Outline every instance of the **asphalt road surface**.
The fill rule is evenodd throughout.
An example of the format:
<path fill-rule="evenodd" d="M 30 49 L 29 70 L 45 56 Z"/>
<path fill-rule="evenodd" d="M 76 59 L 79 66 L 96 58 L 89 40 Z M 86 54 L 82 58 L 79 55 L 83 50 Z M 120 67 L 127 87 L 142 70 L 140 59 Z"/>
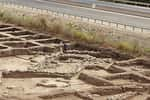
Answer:
<path fill-rule="evenodd" d="M 96 8 L 99 9 L 110 11 L 122 13 L 133 15 L 141 16 L 145 17 L 149 17 L 150 19 L 150 8 L 146 7 L 142 7 L 133 5 L 122 4 L 109 2 L 94 0 L 70 0 L 70 1 L 78 3 L 84 3 L 82 4 L 92 5 L 94 3 L 96 4 Z M 56 0 L 58 1 L 60 0 Z"/>
<path fill-rule="evenodd" d="M 47 9 L 52 11 L 56 11 L 62 13 L 70 14 L 76 16 L 81 16 L 93 19 L 105 20 L 116 23 L 124 24 L 138 27 L 143 28 L 145 28 L 150 29 L 150 18 L 143 17 L 130 15 L 107 11 L 94 9 L 81 7 L 77 6 L 75 6 L 64 4 L 48 1 L 34 0 L 33 0 L 0 0 L 0 2 L 4 2 L 7 3 L 7 2 L 16 4 L 21 5 L 32 7 L 43 9 Z M 148 8 L 141 8 L 141 11 L 144 11 L 148 13 L 150 12 L 149 10 L 143 10 L 146 9 L 150 9 Z M 140 8 L 141 7 L 137 8 L 140 9 Z M 119 6 L 121 6 L 120 4 Z"/>
<path fill-rule="evenodd" d="M 137 6 L 124 4 L 115 3 L 102 1 L 94 0 L 71 0 L 71 1 L 80 3 L 93 4 L 94 3 L 98 6 L 106 7 L 110 7 L 114 8 L 127 10 L 132 11 L 144 13 L 146 13 L 150 14 L 150 8 Z"/>

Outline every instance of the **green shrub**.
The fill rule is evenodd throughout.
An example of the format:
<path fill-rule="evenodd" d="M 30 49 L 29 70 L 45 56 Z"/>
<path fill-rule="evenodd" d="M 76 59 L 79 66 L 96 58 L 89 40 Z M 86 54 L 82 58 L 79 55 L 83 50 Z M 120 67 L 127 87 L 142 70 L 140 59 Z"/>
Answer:
<path fill-rule="evenodd" d="M 128 52 L 130 52 L 136 54 L 142 54 L 143 53 L 143 49 L 139 46 L 138 42 L 131 42 L 123 41 L 119 41 L 121 42 L 116 43 L 116 48 L 123 51 Z"/>

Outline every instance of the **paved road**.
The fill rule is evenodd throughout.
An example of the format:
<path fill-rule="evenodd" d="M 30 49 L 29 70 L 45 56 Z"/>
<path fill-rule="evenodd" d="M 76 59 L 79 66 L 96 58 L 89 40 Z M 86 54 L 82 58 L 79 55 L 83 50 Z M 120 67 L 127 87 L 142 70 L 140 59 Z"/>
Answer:
<path fill-rule="evenodd" d="M 100 10 L 93 9 L 81 7 L 74 6 L 63 4 L 52 2 L 48 1 L 50 2 L 38 0 L 0 0 L 0 2 L 7 2 L 16 4 L 23 5 L 31 7 L 34 7 L 42 9 L 46 9 L 59 12 L 73 15 L 78 16 L 82 16 L 94 19 L 107 20 L 107 21 L 119 23 L 124 24 L 135 26 L 143 28 L 147 28 L 150 29 L 150 18 L 146 18 L 142 17 L 129 15 L 125 14 L 115 13 L 116 12 L 111 12 Z"/>
<path fill-rule="evenodd" d="M 91 4 L 95 3 L 97 6 L 104 7 L 109 7 L 113 8 L 126 10 L 133 11 L 137 12 L 146 13 L 150 14 L 150 8 L 143 7 L 131 5 L 123 4 L 109 2 L 94 0 L 71 0 L 69 1 L 81 3 Z"/>
<path fill-rule="evenodd" d="M 107 11 L 120 13 L 125 14 L 138 16 L 150 18 L 150 8 L 143 7 L 130 5 L 125 4 L 121 4 L 117 3 L 109 2 L 94 0 L 42 0 L 45 1 L 53 1 L 55 2 L 68 4 L 73 5 L 85 7 L 91 8 L 94 3 L 96 4 L 96 8 L 95 9 Z"/>

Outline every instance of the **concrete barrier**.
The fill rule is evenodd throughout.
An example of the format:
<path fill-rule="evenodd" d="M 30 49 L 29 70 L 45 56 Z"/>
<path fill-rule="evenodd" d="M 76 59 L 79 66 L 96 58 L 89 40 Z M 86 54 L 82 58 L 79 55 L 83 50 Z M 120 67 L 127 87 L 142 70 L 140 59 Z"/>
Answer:
<path fill-rule="evenodd" d="M 116 28 L 117 24 L 113 23 L 110 23 L 110 26 L 114 28 Z"/>
<path fill-rule="evenodd" d="M 90 24 L 91 23 L 95 23 L 96 21 L 93 19 L 89 19 Z"/>
<path fill-rule="evenodd" d="M 103 25 L 109 26 L 109 22 L 107 21 L 103 21 Z"/>

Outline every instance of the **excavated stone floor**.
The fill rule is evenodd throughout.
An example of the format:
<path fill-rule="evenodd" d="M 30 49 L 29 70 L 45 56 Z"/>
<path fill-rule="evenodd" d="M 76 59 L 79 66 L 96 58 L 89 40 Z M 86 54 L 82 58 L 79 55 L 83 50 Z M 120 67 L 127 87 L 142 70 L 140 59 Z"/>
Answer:
<path fill-rule="evenodd" d="M 71 42 L 57 38 L 41 33 L 32 32 L 19 27 L 15 27 L 12 25 L 1 24 L 0 27 L 0 100 L 64 100 L 150 100 L 150 59 L 145 57 L 135 58 L 126 54 L 119 53 L 116 50 L 104 48 L 94 48 L 83 45 L 71 43 Z M 64 53 L 60 52 L 61 42 L 65 42 L 68 48 Z"/>

